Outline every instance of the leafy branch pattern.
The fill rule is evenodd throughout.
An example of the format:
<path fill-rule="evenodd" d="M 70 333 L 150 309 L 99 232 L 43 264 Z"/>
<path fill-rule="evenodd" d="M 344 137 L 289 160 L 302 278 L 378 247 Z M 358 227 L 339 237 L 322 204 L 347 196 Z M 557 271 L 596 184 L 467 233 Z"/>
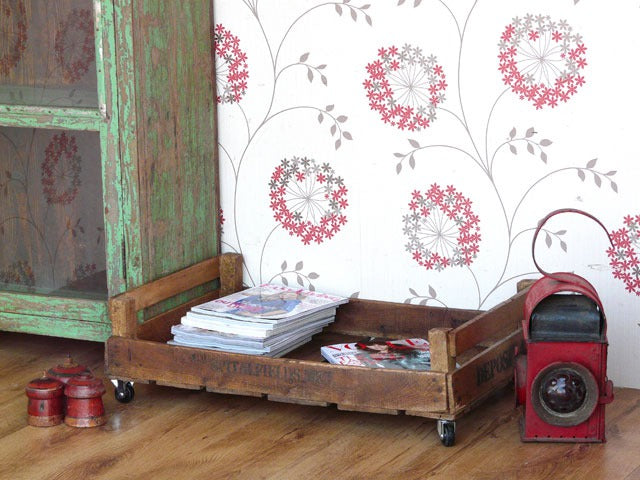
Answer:
<path fill-rule="evenodd" d="M 275 109 L 283 74 L 287 72 L 304 71 L 308 82 L 312 84 L 318 79 L 325 89 L 329 84 L 326 63 L 311 61 L 312 53 L 305 50 L 295 61 L 287 63 L 282 61 L 282 53 L 291 33 L 298 25 L 301 20 L 321 8 L 332 7 L 339 17 L 347 15 L 355 22 L 362 18 L 371 27 L 372 19 L 367 12 L 370 4 L 356 5 L 347 0 L 340 2 L 325 2 L 311 7 L 299 14 L 287 27 L 279 42 L 274 42 L 267 33 L 259 7 L 259 0 L 242 0 L 251 13 L 262 36 L 268 55 L 269 68 L 272 76 L 271 91 L 266 93 L 267 105 L 262 120 L 253 125 L 245 113 L 242 103 L 244 92 L 251 86 L 243 84 L 242 97 L 236 96 L 230 104 L 240 110 L 245 121 L 247 140 L 239 153 L 234 154 L 219 140 L 219 147 L 234 174 L 232 208 L 225 211 L 232 226 L 232 236 L 225 232 L 223 243 L 227 249 L 243 254 L 245 271 L 249 283 L 255 284 L 264 280 L 262 271 L 269 240 L 279 226 L 302 240 L 303 245 L 318 244 L 333 237 L 348 220 L 343 210 L 348 206 L 347 191 L 344 181 L 327 162 L 319 162 L 304 155 L 283 160 L 274 168 L 269 184 L 270 206 L 277 224 L 265 238 L 261 249 L 258 272 L 251 272 L 247 266 L 247 252 L 239 229 L 238 206 L 238 189 L 246 163 L 256 161 L 250 153 L 258 141 L 258 134 L 267 128 L 275 118 L 297 111 L 307 111 L 314 112 L 318 125 L 328 130 L 335 150 L 340 149 L 345 141 L 352 141 L 354 137 L 347 128 L 348 116 L 337 112 L 334 103 L 325 106 L 311 105 L 296 105 Z M 271 276 L 271 280 L 278 278 L 285 284 L 289 275 L 295 274 L 296 281 L 313 286 L 311 281 L 318 277 L 317 273 L 305 275 L 297 268 L 291 272 L 284 267 L 277 275 Z M 241 40 L 223 26 L 218 24 L 215 31 L 226 31 L 238 46 Z M 218 81 L 218 96 L 225 94 L 219 90 L 225 86 Z M 213 39 L 216 48 L 221 39 L 215 35 Z M 224 62 L 224 58 L 216 57 L 216 64 Z M 249 61 L 243 54 L 243 60 L 247 62 L 247 70 Z"/>
<path fill-rule="evenodd" d="M 428 284 L 428 294 L 424 295 L 418 294 L 414 288 L 408 288 L 411 295 L 404 300 L 405 305 L 411 303 L 425 306 L 426 305 L 433 304 L 445 307 L 448 306 L 441 301 L 441 300 L 437 298 L 437 293 L 434 287 Z"/>
<path fill-rule="evenodd" d="M 476 287 L 478 298 L 478 307 L 482 307 L 496 290 L 507 282 L 532 273 L 526 272 L 506 278 L 515 241 L 535 229 L 531 226 L 516 233 L 514 228 L 520 210 L 532 191 L 554 176 L 573 170 L 583 183 L 589 175 L 598 189 L 606 182 L 614 193 L 619 191 L 614 178 L 616 171 L 596 171 L 597 159 L 590 160 L 583 166 L 576 165 L 556 168 L 531 182 L 514 206 L 507 205 L 502 187 L 494 177 L 498 159 L 503 158 L 505 150 L 516 157 L 523 152 L 541 160 L 545 165 L 549 164 L 548 148 L 554 143 L 532 126 L 521 130 L 514 126 L 503 141 L 490 150 L 491 123 L 495 108 L 508 91 L 512 91 L 519 99 L 532 102 L 536 110 L 546 106 L 554 108 L 561 102 L 568 102 L 586 81 L 582 72 L 588 64 L 586 55 L 587 49 L 582 37 L 565 20 L 555 21 L 548 15 L 527 15 L 513 18 L 502 33 L 498 43 L 498 70 L 508 88 L 500 93 L 490 109 L 484 129 L 484 149 L 477 140 L 466 117 L 460 66 L 467 28 L 478 1 L 474 2 L 463 22 L 459 22 L 445 1 L 439 1 L 454 21 L 460 39 L 458 61 L 457 95 L 460 103 L 458 112 L 448 108 L 443 102 L 433 103 L 435 108 L 453 117 L 462 128 L 462 136 L 469 141 L 464 145 L 431 142 L 424 145 L 421 139 L 414 137 L 407 139 L 411 149 L 394 153 L 396 174 L 401 174 L 405 166 L 414 171 L 419 159 L 430 151 L 451 150 L 463 160 L 471 161 L 484 175 L 495 195 L 498 209 L 502 214 L 508 238 L 508 247 L 494 286 L 482 292 L 470 261 L 457 262 L 466 266 Z M 567 230 L 553 232 L 544 230 L 545 245 L 550 249 L 556 239 L 565 253 L 569 247 L 562 237 Z M 405 248 L 421 266 L 424 261 L 421 254 L 409 244 Z M 412 297 L 406 300 L 421 302 L 432 297 L 418 295 L 411 288 Z M 371 103 L 371 88 L 366 78 L 365 87 L 372 111 L 379 109 Z M 407 234 L 407 216 L 404 216 L 404 229 Z M 368 74 L 372 71 L 372 63 L 365 68 Z M 414 0 L 413 7 L 420 6 L 420 0 Z M 476 255 L 479 247 L 476 242 L 473 246 Z M 404 4 L 405 0 L 398 0 L 398 6 Z"/>
<path fill-rule="evenodd" d="M 479 309 L 498 300 L 499 289 L 519 278 L 537 273 L 515 265 L 516 254 L 524 250 L 535 229 L 535 219 L 525 217 L 524 211 L 544 214 L 533 200 L 557 181 L 596 188 L 600 194 L 618 194 L 617 172 L 595 157 L 565 161 L 555 152 L 568 144 L 542 120 L 527 120 L 525 112 L 541 111 L 546 115 L 562 116 L 567 104 L 584 103 L 585 87 L 590 81 L 591 56 L 590 43 L 569 21 L 538 12 L 506 16 L 504 27 L 495 30 L 495 64 L 485 72 L 495 78 L 496 91 L 486 111 L 471 111 L 479 102 L 468 99 L 466 89 L 482 71 L 463 67 L 482 0 L 468 0 L 466 11 L 449 1 L 395 0 L 396 7 L 441 10 L 450 20 L 440 28 L 451 28 L 457 41 L 444 52 L 441 44 L 423 45 L 414 39 L 408 43 L 398 28 L 396 35 L 359 52 L 361 101 L 368 106 L 373 120 L 406 137 L 392 155 L 395 173 L 410 181 L 396 217 L 402 217 L 403 251 L 399 254 L 420 265 L 425 287 L 409 287 L 408 303 L 446 305 L 446 291 L 434 277 L 445 270 L 471 285 Z M 315 91 L 327 93 L 329 86 L 337 88 L 329 63 L 309 47 L 292 45 L 292 34 L 319 9 L 331 9 L 341 19 L 372 26 L 378 6 L 344 1 L 322 1 L 298 12 L 287 10 L 291 20 L 283 22 L 279 35 L 265 20 L 258 0 L 243 0 L 257 27 L 266 55 L 250 62 L 265 62 L 267 75 L 247 85 L 247 90 L 260 87 L 264 109 L 249 118 L 245 112 L 247 97 L 221 107 L 238 110 L 245 122 L 246 142 L 233 152 L 220 142 L 220 151 L 233 174 L 233 198 L 226 207 L 224 246 L 247 256 L 253 253 L 238 232 L 238 185 L 257 162 L 262 133 L 274 127 L 272 120 L 295 112 L 311 114 L 317 121 L 318 132 L 329 137 L 336 151 L 361 134 L 354 122 L 364 123 L 359 116 L 323 99 L 287 105 L 285 80 L 295 80 Z M 259 267 L 246 273 L 251 282 L 280 279 L 284 283 L 313 284 L 314 279 L 297 268 L 283 263 L 279 272 L 262 273 L 275 249 L 270 240 L 275 231 L 285 232 L 302 243 L 309 252 L 340 234 L 351 213 L 347 208 L 349 192 L 336 193 L 334 186 L 320 191 L 306 183 L 324 168 L 331 168 L 333 177 L 341 177 L 341 167 L 298 148 L 293 154 L 285 152 L 277 159 L 259 158 L 269 166 L 268 201 L 275 224 L 261 242 L 252 263 Z M 420 167 L 446 150 L 475 177 L 484 193 L 479 200 L 453 180 L 421 174 Z M 566 228 L 541 231 L 545 246 L 561 253 L 573 248 Z M 633 281 L 633 256 L 623 237 L 622 252 L 616 251 L 617 276 L 625 282 Z M 487 278 L 486 263 L 480 264 L 490 242 L 502 235 L 505 247 L 496 257 Z M 524 112 L 506 125 L 501 111 L 507 102 Z M 482 216 L 490 205 L 500 228 L 485 229 Z M 507 185 L 503 171 L 518 165 L 518 185 Z M 281 163 L 304 160 L 315 169 L 294 171 Z M 327 206 L 333 194 L 347 202 L 338 212 Z M 454 141 L 434 137 L 447 120 L 448 133 Z M 344 185 L 354 189 L 357 181 L 345 172 Z M 456 196 L 467 204 L 456 211 Z M 427 235 L 441 243 L 428 243 Z M 343 220 L 333 226 L 331 218 Z"/>
<path fill-rule="evenodd" d="M 95 226 L 97 235 L 96 242 L 92 245 L 88 238 L 89 233 L 84 225 L 92 221 L 84 219 L 79 196 L 82 187 L 81 174 L 84 162 L 80 154 L 76 137 L 63 131 L 56 134 L 48 134 L 36 129 L 23 132 L 17 129 L 8 128 L 0 130 L 0 148 L 5 153 L 6 167 L 0 186 L 2 197 L 0 213 L 0 239 L 4 240 L 6 256 L 17 259 L 7 265 L 0 265 L 0 283 L 4 284 L 1 289 L 18 290 L 22 287 L 51 289 L 72 283 L 96 272 L 96 262 L 69 264 L 69 259 L 89 258 L 100 253 L 104 235 L 104 228 L 99 221 Z M 38 159 L 38 150 L 43 150 L 43 158 Z M 20 242 L 14 242 L 16 237 L 22 237 Z M 39 176 L 40 190 L 36 183 Z M 42 148 L 42 142 L 46 142 L 46 147 Z"/>
<path fill-rule="evenodd" d="M 289 278 L 294 277 L 296 284 L 311 291 L 315 291 L 315 285 L 311 282 L 321 276 L 315 272 L 310 272 L 306 274 L 302 271 L 304 264 L 303 260 L 297 261 L 294 268 L 290 269 L 286 260 L 282 262 L 280 268 L 281 270 L 269 279 L 268 283 L 274 282 L 278 278 L 281 283 L 287 286 L 290 284 Z"/>

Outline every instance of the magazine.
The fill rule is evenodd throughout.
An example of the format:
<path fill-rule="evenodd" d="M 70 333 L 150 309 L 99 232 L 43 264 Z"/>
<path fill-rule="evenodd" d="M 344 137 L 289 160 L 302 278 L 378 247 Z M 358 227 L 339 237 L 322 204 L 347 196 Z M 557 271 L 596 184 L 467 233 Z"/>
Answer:
<path fill-rule="evenodd" d="M 373 341 L 365 343 L 347 343 L 331 345 L 321 347 L 321 354 L 327 361 L 333 364 L 370 367 L 375 368 L 403 369 L 412 370 L 430 370 L 430 352 L 428 340 L 417 338 L 390 341 Z"/>
<path fill-rule="evenodd" d="M 298 329 L 290 330 L 265 338 L 259 338 L 236 334 L 219 332 L 180 324 L 172 326 L 171 332 L 174 336 L 174 341 L 184 344 L 188 344 L 194 346 L 213 346 L 222 347 L 227 346 L 241 348 L 245 347 L 249 349 L 266 349 L 265 352 L 285 342 L 292 342 L 299 338 L 306 337 L 320 332 L 332 319 L 324 319 L 316 322 L 313 322 Z"/>
<path fill-rule="evenodd" d="M 264 349 L 253 349 L 238 347 L 227 347 L 205 346 L 198 345 L 197 348 L 227 352 L 228 353 L 236 353 L 274 357 L 280 357 L 290 352 L 307 343 L 311 340 L 312 336 L 311 334 L 306 337 L 299 339 L 292 343 L 289 342 L 278 347 L 278 348 L 267 351 Z M 169 345 L 195 347 L 193 345 L 185 344 L 178 342 L 174 339 L 167 342 Z"/>
<path fill-rule="evenodd" d="M 192 308 L 191 312 L 205 315 L 266 323 L 276 323 L 285 319 L 292 320 L 325 309 L 345 303 L 349 300 L 345 297 L 326 294 L 300 288 L 296 289 L 281 285 L 269 284 L 265 284 L 201 304 Z"/>
<path fill-rule="evenodd" d="M 294 318 L 286 318 L 274 321 L 273 320 L 264 322 L 259 319 L 244 318 L 240 319 L 208 315 L 192 311 L 188 311 L 185 315 L 191 323 L 191 325 L 206 329 L 217 330 L 219 326 L 232 327 L 238 327 L 240 328 L 249 326 L 256 329 L 266 330 L 266 331 L 278 328 L 286 328 L 297 323 L 305 321 L 309 322 L 335 316 L 336 312 L 336 308 L 329 308 L 329 309 L 317 311 L 305 316 Z"/>

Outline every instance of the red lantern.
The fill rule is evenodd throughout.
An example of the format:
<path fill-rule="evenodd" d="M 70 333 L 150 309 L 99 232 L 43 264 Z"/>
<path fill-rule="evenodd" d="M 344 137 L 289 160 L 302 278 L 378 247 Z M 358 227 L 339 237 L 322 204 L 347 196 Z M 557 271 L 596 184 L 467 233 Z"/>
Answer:
<path fill-rule="evenodd" d="M 526 353 L 516 356 L 515 369 L 516 401 L 523 406 L 521 437 L 524 441 L 605 442 L 605 405 L 613 400 L 613 385 L 606 375 L 608 343 L 606 333 L 606 319 L 603 306 L 594 287 L 582 277 L 566 272 L 549 274 L 541 270 L 535 261 L 534 255 L 534 263 L 544 276 L 532 285 L 525 300 L 523 325 Z M 551 213 L 541 222 L 534 236 L 533 243 L 542 226 L 550 216 L 568 211 L 583 214 L 599 222 L 592 216 L 584 212 L 572 210 L 560 210 Z"/>

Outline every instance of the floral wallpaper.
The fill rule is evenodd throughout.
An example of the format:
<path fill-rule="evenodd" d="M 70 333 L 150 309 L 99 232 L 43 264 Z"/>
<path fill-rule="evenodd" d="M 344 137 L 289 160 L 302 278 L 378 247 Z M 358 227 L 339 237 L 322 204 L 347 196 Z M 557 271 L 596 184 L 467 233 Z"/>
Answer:
<path fill-rule="evenodd" d="M 640 207 L 636 190 L 640 177 L 636 137 L 639 125 L 633 111 L 640 99 L 633 79 L 638 76 L 636 27 L 640 14 L 636 4 L 569 0 L 512 1 L 502 0 L 334 0 L 215 0 L 214 42 L 218 97 L 222 240 L 223 250 L 243 253 L 247 285 L 271 281 L 350 296 L 446 307 L 487 309 L 514 294 L 518 279 L 539 277 L 532 260 L 532 237 L 539 220 L 552 210 L 569 207 L 583 210 L 597 217 L 610 230 L 611 242 L 596 224 L 578 215 L 560 214 L 545 224 L 535 248 L 536 258 L 546 271 L 574 271 L 594 283 L 604 303 L 609 324 L 609 374 L 616 384 L 640 387 L 640 377 L 632 366 L 638 363 L 640 286 Z"/>

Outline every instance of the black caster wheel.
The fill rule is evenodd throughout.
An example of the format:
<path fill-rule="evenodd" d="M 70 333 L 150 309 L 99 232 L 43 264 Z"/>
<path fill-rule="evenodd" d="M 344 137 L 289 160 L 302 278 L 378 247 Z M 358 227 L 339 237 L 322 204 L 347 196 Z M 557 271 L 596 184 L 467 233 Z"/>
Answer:
<path fill-rule="evenodd" d="M 121 403 L 128 403 L 132 401 L 134 397 L 135 393 L 133 386 L 131 382 L 126 382 L 118 380 L 115 388 L 114 395 L 116 400 Z"/>
<path fill-rule="evenodd" d="M 449 447 L 455 444 L 455 421 L 438 420 L 437 428 L 440 439 L 442 443 L 445 447 Z"/>

